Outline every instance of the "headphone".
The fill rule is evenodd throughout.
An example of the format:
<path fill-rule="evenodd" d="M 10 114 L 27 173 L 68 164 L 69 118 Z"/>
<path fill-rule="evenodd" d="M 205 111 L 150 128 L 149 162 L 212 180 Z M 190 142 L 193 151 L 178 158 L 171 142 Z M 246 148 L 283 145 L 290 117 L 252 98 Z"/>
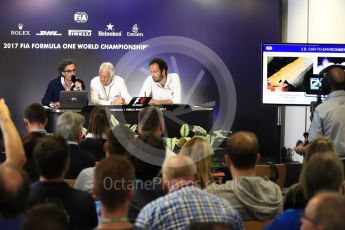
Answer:
<path fill-rule="evenodd" d="M 330 84 L 334 85 L 337 84 L 334 80 L 333 77 L 331 77 L 329 72 L 334 68 L 339 68 L 345 71 L 345 66 L 338 64 L 334 64 L 325 68 L 321 71 L 320 71 L 319 75 L 322 80 L 321 81 L 321 88 L 322 92 L 324 95 L 328 95 L 330 92 Z M 341 88 L 345 90 L 345 81 L 339 85 L 339 88 Z M 344 75 L 345 77 L 345 72 Z"/>

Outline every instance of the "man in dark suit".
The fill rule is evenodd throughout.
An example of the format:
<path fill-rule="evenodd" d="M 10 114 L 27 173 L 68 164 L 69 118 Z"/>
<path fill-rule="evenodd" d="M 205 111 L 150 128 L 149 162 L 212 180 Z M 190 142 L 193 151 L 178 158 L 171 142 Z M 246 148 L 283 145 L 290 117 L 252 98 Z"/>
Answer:
<path fill-rule="evenodd" d="M 72 59 L 65 59 L 63 60 L 62 60 L 58 68 L 58 72 L 60 76 L 50 81 L 47 88 L 43 98 L 42 99 L 42 104 L 46 106 L 59 107 L 60 95 L 60 91 L 64 91 L 64 90 L 68 91 L 73 90 L 85 90 L 85 86 L 84 82 L 80 79 L 76 79 L 75 75 L 77 67 L 76 62 Z"/>
<path fill-rule="evenodd" d="M 57 120 L 57 129 L 56 133 L 64 137 L 68 144 L 69 149 L 70 165 L 69 170 L 66 175 L 66 178 L 71 178 L 75 179 L 78 175 L 82 169 L 95 166 L 95 160 L 94 156 L 90 153 L 81 149 L 79 145 L 82 139 L 83 135 L 82 129 L 85 120 L 83 116 L 77 113 L 69 112 L 64 112 Z"/>

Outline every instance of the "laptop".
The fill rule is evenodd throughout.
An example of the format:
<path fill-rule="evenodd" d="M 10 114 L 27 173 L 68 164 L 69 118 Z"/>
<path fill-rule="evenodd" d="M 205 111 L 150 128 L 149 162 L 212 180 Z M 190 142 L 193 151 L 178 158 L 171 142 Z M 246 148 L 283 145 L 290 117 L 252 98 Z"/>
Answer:
<path fill-rule="evenodd" d="M 150 101 L 153 98 L 151 97 L 133 97 L 127 106 L 132 107 L 140 107 L 147 106 Z"/>
<path fill-rule="evenodd" d="M 87 105 L 88 103 L 88 92 L 86 91 L 60 91 L 60 108 L 63 109 L 80 109 Z"/>

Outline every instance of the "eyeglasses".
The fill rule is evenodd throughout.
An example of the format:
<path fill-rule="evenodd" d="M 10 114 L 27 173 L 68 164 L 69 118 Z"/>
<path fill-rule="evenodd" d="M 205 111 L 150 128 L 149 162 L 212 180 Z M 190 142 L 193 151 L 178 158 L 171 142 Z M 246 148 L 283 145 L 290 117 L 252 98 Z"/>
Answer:
<path fill-rule="evenodd" d="M 317 221 L 314 219 L 305 215 L 305 211 L 302 211 L 300 214 L 301 219 L 304 219 L 311 222 L 315 225 L 317 225 Z"/>
<path fill-rule="evenodd" d="M 65 70 L 62 72 L 73 73 L 71 72 L 76 72 L 76 69 L 72 69 L 74 70 Z"/>

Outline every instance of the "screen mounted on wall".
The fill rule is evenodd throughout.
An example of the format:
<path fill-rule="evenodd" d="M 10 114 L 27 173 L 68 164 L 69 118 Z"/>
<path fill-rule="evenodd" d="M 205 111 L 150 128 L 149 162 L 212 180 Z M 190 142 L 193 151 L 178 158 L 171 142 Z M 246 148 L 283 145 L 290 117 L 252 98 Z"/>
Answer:
<path fill-rule="evenodd" d="M 337 44 L 282 44 L 267 44 L 262 44 L 262 104 L 283 105 L 310 105 L 311 101 L 316 101 L 315 91 L 309 90 L 310 86 L 316 86 L 318 79 L 314 79 L 320 71 L 330 65 L 335 64 L 345 65 L 345 45 Z M 314 82 L 310 83 L 310 81 L 315 80 L 315 84 Z"/>

